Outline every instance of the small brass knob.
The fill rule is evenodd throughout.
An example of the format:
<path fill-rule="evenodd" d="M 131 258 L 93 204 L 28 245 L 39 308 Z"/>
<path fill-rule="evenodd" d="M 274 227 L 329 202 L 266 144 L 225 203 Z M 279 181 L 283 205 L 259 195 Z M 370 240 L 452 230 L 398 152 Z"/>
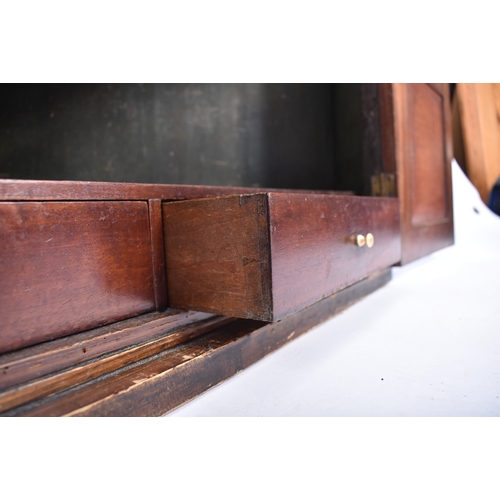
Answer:
<path fill-rule="evenodd" d="M 364 236 L 360 234 L 356 236 L 355 241 L 357 246 L 360 247 L 364 246 L 366 241 Z"/>
<path fill-rule="evenodd" d="M 368 248 L 369 248 L 373 247 L 374 243 L 374 237 L 372 233 L 368 233 L 366 236 L 366 244 Z"/>

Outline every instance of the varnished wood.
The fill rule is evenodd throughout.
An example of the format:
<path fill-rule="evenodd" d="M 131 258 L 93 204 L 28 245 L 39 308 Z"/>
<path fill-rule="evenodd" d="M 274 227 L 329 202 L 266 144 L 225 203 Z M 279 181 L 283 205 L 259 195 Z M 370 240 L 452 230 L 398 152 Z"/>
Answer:
<path fill-rule="evenodd" d="M 341 291 L 277 323 L 267 324 L 251 320 L 239 320 L 173 349 L 165 351 L 106 377 L 102 377 L 88 384 L 13 409 L 2 414 L 9 416 L 160 416 L 187 402 L 254 363 L 260 359 L 384 285 L 390 280 L 391 270 L 386 270 Z"/>
<path fill-rule="evenodd" d="M 146 202 L 97 202 L 77 203 L 28 202 L 16 203 L 2 202 L 0 208 L 0 275 L 2 282 L 0 289 L 0 353 L 10 351 L 151 311 L 155 308 L 151 246 L 149 233 L 148 208 Z"/>
<path fill-rule="evenodd" d="M 155 184 L 79 181 L 44 181 L 0 179 L 0 200 L 11 201 L 24 201 L 28 200 L 47 201 L 84 201 L 107 200 L 141 200 L 146 201 L 150 199 L 173 200 L 181 200 L 202 198 L 235 194 L 253 194 L 264 191 L 281 192 L 290 192 L 286 189 L 237 187 L 225 186 L 210 186 L 171 184 Z M 327 190 L 323 191 L 312 190 L 296 190 L 307 193 L 337 194 L 341 195 L 345 192 Z"/>
<path fill-rule="evenodd" d="M 203 321 L 214 317 L 210 314 L 199 312 L 169 309 L 163 313 L 153 312 L 98 328 L 0 355 L 0 390 L 8 388 L 91 360 L 101 356 L 170 334 L 191 325 L 198 325 Z"/>
<path fill-rule="evenodd" d="M 268 203 L 266 194 L 257 194 L 172 203 L 164 203 L 163 210 L 166 260 L 169 297 L 172 307 L 192 309 L 188 304 L 194 304 L 194 309 L 229 316 L 266 320 L 272 319 L 272 301 L 270 285 L 270 271 L 271 261 L 268 226 Z"/>
<path fill-rule="evenodd" d="M 451 174 L 452 142 L 451 112 L 449 98 L 449 90 L 447 85 L 408 84 L 392 84 L 393 96 L 395 131 L 395 155 L 397 167 L 398 195 L 400 202 L 401 224 L 401 263 L 405 264 L 454 243 L 452 196 Z"/>
<path fill-rule="evenodd" d="M 201 321 L 195 325 L 186 327 L 181 330 L 145 343 L 137 345 L 123 351 L 114 352 L 55 374 L 35 380 L 23 385 L 12 388 L 0 393 L 0 412 L 4 412 L 28 402 L 69 389 L 75 386 L 83 384 L 104 375 L 128 366 L 204 334 L 214 329 L 235 321 L 234 318 L 214 317 Z"/>
<path fill-rule="evenodd" d="M 294 193 L 270 193 L 256 195 L 236 196 L 163 204 L 168 287 L 170 302 L 173 307 L 198 310 L 224 315 L 268 321 L 276 321 L 372 274 L 400 261 L 400 250 L 398 203 L 397 199 L 343 196 L 305 195 Z M 354 243 L 355 235 L 370 233 L 375 235 L 374 248 L 359 248 Z"/>
<path fill-rule="evenodd" d="M 152 250 L 153 268 L 153 274 L 154 288 L 156 307 L 157 311 L 163 311 L 167 308 L 168 304 L 167 287 L 166 282 L 164 253 L 163 230 L 163 226 L 161 208 L 161 200 L 157 199 L 148 200 L 150 229 Z"/>
<path fill-rule="evenodd" d="M 397 263 L 400 259 L 400 242 L 398 200 L 389 198 L 316 196 L 289 195 L 272 193 L 268 195 L 269 203 L 272 268 L 273 320 L 280 319 L 309 305 L 374 273 Z M 375 243 L 372 248 L 355 246 L 352 238 L 358 234 L 367 235 L 374 234 Z"/>

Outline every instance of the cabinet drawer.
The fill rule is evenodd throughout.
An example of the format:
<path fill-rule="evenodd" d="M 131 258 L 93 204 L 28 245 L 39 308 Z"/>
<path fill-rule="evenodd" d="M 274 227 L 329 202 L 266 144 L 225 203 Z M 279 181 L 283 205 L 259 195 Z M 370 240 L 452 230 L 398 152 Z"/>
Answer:
<path fill-rule="evenodd" d="M 0 206 L 0 352 L 5 352 L 154 310 L 155 306 L 152 259 L 147 202 L 2 202 Z"/>
<path fill-rule="evenodd" d="M 269 321 L 276 321 L 372 274 L 399 262 L 400 256 L 399 211 L 397 199 L 286 193 L 265 193 L 252 195 L 231 196 L 209 199 L 167 203 L 162 205 L 169 301 L 171 306 L 231 316 Z M 369 233 L 373 236 L 373 245 L 357 246 L 357 235 L 365 237 Z"/>

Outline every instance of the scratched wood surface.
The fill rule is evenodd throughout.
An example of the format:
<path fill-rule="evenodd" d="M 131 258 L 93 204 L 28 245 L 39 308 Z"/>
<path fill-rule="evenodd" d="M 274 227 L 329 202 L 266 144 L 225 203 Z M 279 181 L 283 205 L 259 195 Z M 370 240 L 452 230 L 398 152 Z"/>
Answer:
<path fill-rule="evenodd" d="M 10 351 L 155 310 L 152 257 L 147 203 L 143 202 L 21 202 L 17 203 L 1 202 L 0 207 L 0 269 L 0 353 Z"/>
<path fill-rule="evenodd" d="M 0 355 L 0 391 L 19 384 L 84 363 L 101 356 L 167 335 L 192 325 L 197 325 L 206 320 L 213 318 L 212 314 L 192 311 L 183 311 L 176 309 L 169 309 L 163 313 L 155 312 L 149 313 L 101 327 L 21 349 Z"/>
<path fill-rule="evenodd" d="M 307 195 L 295 193 L 270 193 L 265 194 L 225 197 L 163 204 L 165 244 L 169 297 L 172 307 L 191 309 L 244 318 L 268 321 L 276 321 L 378 271 L 391 266 L 400 260 L 399 207 L 397 199 L 344 196 Z M 369 233 L 374 234 L 375 242 L 372 248 L 356 246 L 354 238 L 359 234 L 365 236 Z"/>
<path fill-rule="evenodd" d="M 189 401 L 269 354 L 387 283 L 391 277 L 391 270 L 386 270 L 357 283 L 298 312 L 277 323 L 266 323 L 250 320 L 237 320 L 174 348 L 168 349 L 129 367 L 75 388 L 19 406 L 3 413 L 2 416 L 160 416 Z"/>
<path fill-rule="evenodd" d="M 15 407 L 44 397 L 53 395 L 79 385 L 84 384 L 99 377 L 133 365 L 144 359 L 155 355 L 206 333 L 216 328 L 234 322 L 234 318 L 214 316 L 210 318 L 196 322 L 173 333 L 166 334 L 152 340 L 131 346 L 127 349 L 123 350 L 108 352 L 104 355 L 74 366 L 65 370 L 38 379 L 32 380 L 25 384 L 16 386 L 0 393 L 0 412 L 5 412 Z"/>

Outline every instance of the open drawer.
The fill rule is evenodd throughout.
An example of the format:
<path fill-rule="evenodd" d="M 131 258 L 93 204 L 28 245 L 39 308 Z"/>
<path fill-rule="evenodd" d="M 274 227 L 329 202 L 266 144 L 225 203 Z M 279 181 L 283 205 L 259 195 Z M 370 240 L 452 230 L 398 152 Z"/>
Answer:
<path fill-rule="evenodd" d="M 311 194 L 270 192 L 250 195 L 234 195 L 215 198 L 163 203 L 162 207 L 169 303 L 171 307 L 195 310 L 230 316 L 268 321 L 277 321 L 376 272 L 399 262 L 401 254 L 399 220 L 399 205 L 397 199 Z"/>

